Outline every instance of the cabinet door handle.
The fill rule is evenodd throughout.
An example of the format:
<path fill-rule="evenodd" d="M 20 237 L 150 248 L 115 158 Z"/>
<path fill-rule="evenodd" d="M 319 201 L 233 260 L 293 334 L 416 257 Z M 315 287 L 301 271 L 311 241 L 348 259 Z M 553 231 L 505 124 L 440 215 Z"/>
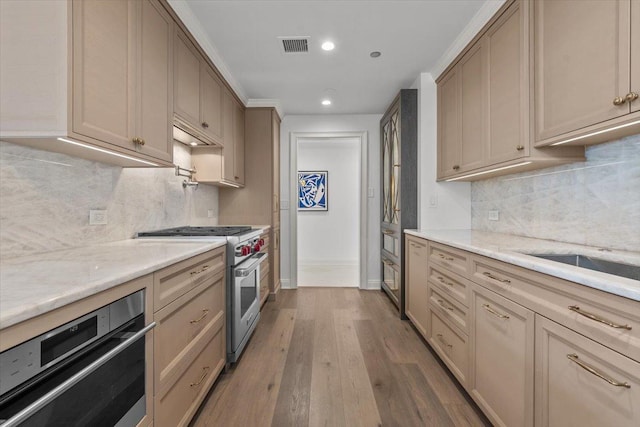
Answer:
<path fill-rule="evenodd" d="M 602 318 L 594 314 L 580 309 L 580 307 L 575 305 L 567 307 L 571 310 L 583 316 L 595 321 L 617 329 L 621 329 L 630 330 L 633 328 L 628 325 L 621 325 Z"/>
<path fill-rule="evenodd" d="M 442 254 L 438 254 L 438 256 L 442 259 L 446 260 L 447 261 L 452 261 L 455 259 L 451 257 L 446 257 L 446 256 Z"/>
<path fill-rule="evenodd" d="M 460 168 L 460 166 L 459 165 L 455 165 L 451 168 L 453 168 L 453 170 L 459 170 Z"/>
<path fill-rule="evenodd" d="M 631 93 L 627 94 L 625 98 L 627 102 L 631 103 L 632 102 L 639 98 L 640 95 L 639 94 L 634 92 L 629 92 Z"/>
<path fill-rule="evenodd" d="M 191 320 L 190 323 L 193 324 L 198 323 L 204 319 L 208 315 L 209 311 L 209 309 L 204 309 L 201 317 L 195 320 Z"/>
<path fill-rule="evenodd" d="M 438 279 L 441 283 L 451 287 L 454 287 L 454 284 L 450 282 L 445 281 L 443 277 L 439 276 L 438 275 Z"/>
<path fill-rule="evenodd" d="M 516 147 L 517 151 L 521 151 L 524 150 L 525 147 L 522 145 L 517 145 Z"/>
<path fill-rule="evenodd" d="M 487 277 L 491 279 L 495 280 L 502 283 L 511 283 L 511 281 L 507 279 L 501 279 L 495 276 L 494 276 L 489 272 L 483 272 L 482 274 Z"/>
<path fill-rule="evenodd" d="M 205 366 L 203 369 L 203 373 L 199 380 L 197 382 L 193 383 L 190 384 L 190 387 L 195 387 L 200 385 L 204 380 L 208 373 L 210 368 L 209 366 Z"/>
<path fill-rule="evenodd" d="M 510 317 L 508 315 L 500 313 L 491 308 L 492 307 L 488 304 L 483 304 L 483 308 L 488 312 L 501 319 L 509 319 Z"/>
<path fill-rule="evenodd" d="M 136 137 L 135 136 L 132 140 L 133 143 L 140 145 L 145 145 L 145 143 L 144 139 Z"/>
<path fill-rule="evenodd" d="M 209 126 L 207 122 L 204 122 L 201 124 L 203 128 L 207 129 Z"/>
<path fill-rule="evenodd" d="M 391 261 L 384 259 L 382 261 L 385 265 L 392 266 L 395 264 Z"/>
<path fill-rule="evenodd" d="M 442 299 L 438 299 L 437 301 L 441 307 L 442 307 L 450 311 L 454 311 L 454 309 L 453 307 L 449 307 L 445 305 L 443 300 Z"/>
<path fill-rule="evenodd" d="M 595 368 L 580 360 L 578 356 L 574 353 L 572 354 L 567 354 L 567 358 L 571 361 L 577 364 L 582 368 L 594 375 L 602 379 L 612 385 L 618 387 L 631 388 L 630 384 L 626 382 L 620 382 L 613 379 L 608 376 L 599 370 Z"/>
<path fill-rule="evenodd" d="M 438 339 L 440 340 L 442 344 L 449 348 L 452 348 L 452 345 L 447 342 L 444 338 L 442 334 L 437 334 Z"/>
<path fill-rule="evenodd" d="M 393 235 L 394 233 L 394 231 L 386 229 L 382 230 L 382 233 L 386 235 Z"/>
<path fill-rule="evenodd" d="M 626 95 L 625 97 L 615 97 L 613 101 L 613 105 L 618 106 L 625 104 L 627 101 Z"/>

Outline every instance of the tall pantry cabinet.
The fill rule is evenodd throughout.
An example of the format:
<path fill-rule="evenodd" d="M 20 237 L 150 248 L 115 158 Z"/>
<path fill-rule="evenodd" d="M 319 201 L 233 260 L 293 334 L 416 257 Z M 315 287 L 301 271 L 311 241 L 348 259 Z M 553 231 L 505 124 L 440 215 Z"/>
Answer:
<path fill-rule="evenodd" d="M 219 188 L 219 224 L 242 225 L 250 224 L 270 227 L 269 234 L 269 249 L 268 266 L 264 265 L 263 269 L 268 268 L 269 294 L 272 299 L 276 296 L 280 288 L 280 140 L 280 118 L 276 110 L 270 107 L 247 108 L 245 112 L 244 144 L 244 188 Z"/>
<path fill-rule="evenodd" d="M 401 317 L 405 318 L 405 297 L 404 292 L 405 270 L 405 250 L 402 236 L 403 230 L 417 228 L 417 89 L 402 89 L 380 121 L 381 149 L 382 202 L 381 207 L 381 248 L 382 288 L 399 308 Z"/>

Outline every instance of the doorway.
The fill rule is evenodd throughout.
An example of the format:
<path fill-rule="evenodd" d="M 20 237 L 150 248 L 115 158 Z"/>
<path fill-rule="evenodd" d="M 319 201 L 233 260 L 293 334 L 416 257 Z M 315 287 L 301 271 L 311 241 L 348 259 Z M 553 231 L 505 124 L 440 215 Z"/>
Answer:
<path fill-rule="evenodd" d="M 296 133 L 291 135 L 291 263 L 291 284 L 295 287 L 313 286 L 366 287 L 367 279 L 366 231 L 367 175 L 366 132 L 322 134 Z M 320 203 L 316 206 L 310 198 L 317 198 L 321 203 L 323 192 L 327 206 Z"/>

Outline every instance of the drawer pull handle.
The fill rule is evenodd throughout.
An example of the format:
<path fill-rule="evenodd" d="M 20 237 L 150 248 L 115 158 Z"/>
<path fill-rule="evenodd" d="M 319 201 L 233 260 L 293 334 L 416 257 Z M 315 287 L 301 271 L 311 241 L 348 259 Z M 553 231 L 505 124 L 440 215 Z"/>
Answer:
<path fill-rule="evenodd" d="M 394 264 L 393 262 L 385 259 L 382 260 L 382 261 L 385 265 L 389 266 L 393 266 Z"/>
<path fill-rule="evenodd" d="M 454 309 L 453 307 L 449 307 L 445 305 L 443 300 L 442 299 L 438 299 L 437 301 L 441 307 L 442 307 L 448 310 L 453 311 L 454 311 Z"/>
<path fill-rule="evenodd" d="M 452 345 L 447 342 L 444 338 L 442 334 L 437 334 L 438 339 L 440 340 L 442 344 L 449 348 L 452 348 Z"/>
<path fill-rule="evenodd" d="M 189 274 L 194 275 L 196 275 L 201 273 L 205 271 L 209 268 L 209 265 L 205 265 L 199 270 L 193 271 Z"/>
<path fill-rule="evenodd" d="M 605 374 L 599 370 L 591 366 L 584 362 L 579 360 L 579 357 L 575 354 L 567 354 L 567 358 L 571 361 L 577 364 L 584 369 L 590 373 L 602 379 L 610 384 L 614 386 L 619 387 L 631 388 L 630 384 L 626 382 L 620 382 L 613 379 L 609 377 Z"/>
<path fill-rule="evenodd" d="M 489 272 L 483 272 L 482 274 L 487 277 L 491 279 L 495 280 L 502 283 L 511 283 L 511 281 L 507 279 L 501 279 L 495 276 L 494 276 Z"/>
<path fill-rule="evenodd" d="M 586 311 L 581 310 L 579 306 L 573 305 L 568 307 L 570 310 L 590 319 L 604 324 L 613 328 L 620 329 L 630 330 L 633 328 L 628 325 L 623 325 L 617 324 L 605 319 L 601 318 L 594 314 Z"/>
<path fill-rule="evenodd" d="M 190 387 L 196 387 L 200 385 L 203 382 L 209 371 L 210 367 L 206 366 L 203 369 L 203 373 L 199 380 L 197 382 L 193 383 L 190 384 Z"/>
<path fill-rule="evenodd" d="M 483 308 L 490 313 L 497 317 L 501 319 L 509 319 L 510 317 L 508 315 L 502 314 L 496 311 L 488 304 L 483 304 Z"/>
<path fill-rule="evenodd" d="M 455 259 L 451 257 L 446 257 L 446 256 L 442 254 L 438 254 L 438 256 L 442 259 L 446 260 L 447 261 L 452 261 Z"/>
<path fill-rule="evenodd" d="M 201 317 L 195 320 L 191 320 L 190 323 L 193 324 L 199 323 L 201 321 L 208 315 L 209 311 L 209 309 L 204 309 Z"/>
<path fill-rule="evenodd" d="M 448 286 L 453 287 L 454 287 L 454 284 L 450 282 L 445 281 L 443 277 L 439 276 L 437 277 L 440 282 Z"/>
<path fill-rule="evenodd" d="M 386 229 L 382 230 L 382 233 L 386 235 L 393 235 L 394 233 L 394 231 L 392 230 L 391 230 Z"/>

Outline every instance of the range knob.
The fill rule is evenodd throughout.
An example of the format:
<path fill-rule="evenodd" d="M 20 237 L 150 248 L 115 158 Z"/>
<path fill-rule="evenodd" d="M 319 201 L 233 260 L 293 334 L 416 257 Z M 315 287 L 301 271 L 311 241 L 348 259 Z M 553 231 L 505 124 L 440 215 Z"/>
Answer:
<path fill-rule="evenodd" d="M 241 249 L 242 256 L 245 256 L 250 254 L 251 252 L 251 247 L 249 246 L 243 246 Z"/>
<path fill-rule="evenodd" d="M 265 242 L 265 240 L 261 238 L 259 241 L 259 245 L 262 246 L 264 246 Z"/>
<path fill-rule="evenodd" d="M 256 243 L 254 247 L 254 252 L 259 252 L 261 249 L 260 243 Z"/>

